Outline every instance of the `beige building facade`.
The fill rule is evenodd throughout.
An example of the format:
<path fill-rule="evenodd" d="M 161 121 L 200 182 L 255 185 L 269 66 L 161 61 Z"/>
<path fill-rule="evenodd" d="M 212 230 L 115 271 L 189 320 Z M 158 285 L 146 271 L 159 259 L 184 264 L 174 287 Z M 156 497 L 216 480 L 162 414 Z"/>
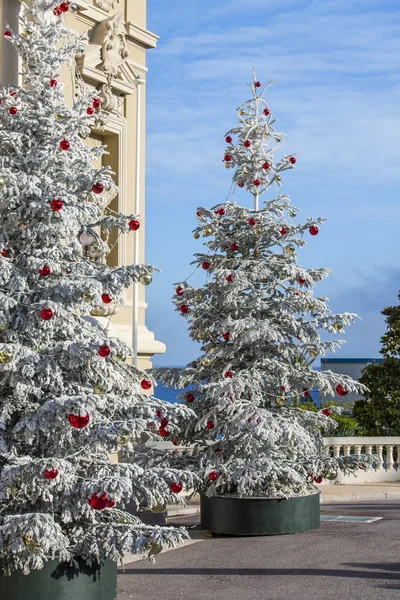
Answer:
<path fill-rule="evenodd" d="M 76 0 L 71 10 L 62 17 L 67 19 L 70 28 L 80 33 L 88 31 L 89 39 L 84 53 L 71 68 L 65 67 L 59 78 L 65 85 L 66 104 L 71 104 L 83 85 L 96 92 L 101 102 L 102 111 L 94 124 L 88 144 L 107 144 L 109 155 L 104 156 L 104 163 L 111 166 L 115 174 L 115 181 L 119 188 L 119 193 L 111 202 L 109 209 L 127 214 L 135 213 L 138 205 L 141 227 L 137 232 L 109 239 L 112 250 L 107 259 L 110 266 L 145 262 L 145 186 L 146 60 L 147 51 L 156 48 L 157 36 L 146 29 L 146 0 Z M 150 359 L 155 354 L 165 352 L 165 345 L 156 340 L 154 334 L 147 329 L 145 322 L 145 286 L 138 285 L 138 367 L 144 369 L 150 367 Z M 134 286 L 125 293 L 124 303 L 111 318 L 110 332 L 132 347 Z M 18 58 L 12 46 L 1 36 L 0 82 L 2 86 L 20 84 L 18 77 Z M 1 32 L 7 23 L 17 32 L 21 3 L 17 0 L 0 0 Z M 139 236 L 139 244 L 135 243 L 135 236 Z M 104 317 L 99 320 L 106 322 Z"/>

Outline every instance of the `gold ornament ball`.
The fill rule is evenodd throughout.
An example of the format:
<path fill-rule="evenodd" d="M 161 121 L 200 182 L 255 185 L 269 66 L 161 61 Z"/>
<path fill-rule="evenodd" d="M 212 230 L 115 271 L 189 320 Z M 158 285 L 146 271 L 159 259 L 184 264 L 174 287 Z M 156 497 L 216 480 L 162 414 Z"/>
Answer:
<path fill-rule="evenodd" d="M 297 216 L 295 211 L 291 210 L 289 213 L 289 214 L 291 218 L 295 218 Z"/>
<path fill-rule="evenodd" d="M 210 359 L 206 357 L 207 358 L 204 358 L 201 362 L 202 366 L 207 367 L 209 367 L 210 366 L 212 361 L 210 360 L 212 359 Z"/>
<path fill-rule="evenodd" d="M 87 302 L 90 302 L 94 300 L 93 295 L 87 292 L 84 292 L 82 295 L 82 299 Z"/>
<path fill-rule="evenodd" d="M 258 236 L 262 234 L 262 228 L 259 226 L 255 226 L 253 229 L 253 233 Z"/>
<path fill-rule="evenodd" d="M 275 141 L 278 143 L 282 141 L 282 138 L 278 136 L 274 136 Z"/>
<path fill-rule="evenodd" d="M 23 34 L 24 37 L 30 37 L 33 33 L 33 28 L 32 28 L 29 26 L 24 29 Z"/>
<path fill-rule="evenodd" d="M 314 358 L 318 357 L 319 353 L 319 351 L 317 350 L 309 350 L 308 354 L 309 354 L 310 357 Z"/>
<path fill-rule="evenodd" d="M 160 544 L 156 543 L 150 543 L 150 547 L 149 556 L 151 556 L 156 555 L 162 552 L 163 548 L 164 547 Z"/>
<path fill-rule="evenodd" d="M 314 307 L 312 307 L 314 306 L 310 304 L 306 304 L 306 307 L 305 307 L 307 311 L 312 311 Z"/>
<path fill-rule="evenodd" d="M 230 163 L 228 162 L 224 162 L 224 167 L 226 168 L 230 168 Z"/>
<path fill-rule="evenodd" d="M 0 176 L 0 189 L 3 189 L 5 187 L 6 183 L 6 179 L 2 176 Z"/>
<path fill-rule="evenodd" d="M 152 275 L 145 273 L 146 274 L 141 274 L 139 278 L 139 282 L 143 285 L 147 286 L 147 285 L 151 284 L 152 280 Z"/>
<path fill-rule="evenodd" d="M 120 434 L 117 439 L 117 445 L 123 447 L 124 447 L 128 446 L 131 441 L 131 435 L 129 434 Z"/>
<path fill-rule="evenodd" d="M 94 385 L 93 390 L 96 395 L 104 395 L 106 390 L 100 386 L 95 386 Z"/>
<path fill-rule="evenodd" d="M 283 407 L 286 403 L 286 401 L 284 397 L 282 396 L 277 396 L 275 402 L 276 400 L 276 405 L 279 407 Z"/>
<path fill-rule="evenodd" d="M 156 513 L 154 514 L 159 514 L 165 512 L 167 504 L 166 506 L 165 502 L 164 504 L 160 504 L 155 506 L 151 508 L 151 512 Z"/>
<path fill-rule="evenodd" d="M 7 364 L 11 362 L 13 360 L 14 356 L 13 352 L 7 348 L 0 352 L 0 363 Z"/>
<path fill-rule="evenodd" d="M 197 339 L 202 340 L 204 340 L 206 337 L 206 333 L 203 331 L 199 331 L 195 333 L 197 334 L 196 335 Z"/>
<path fill-rule="evenodd" d="M 195 295 L 194 300 L 197 302 L 201 302 L 203 298 L 200 294 L 196 294 L 198 295 Z"/>
<path fill-rule="evenodd" d="M 239 112 L 240 116 L 241 114 L 242 116 L 247 114 L 245 110 L 244 109 L 240 109 Z"/>
<path fill-rule="evenodd" d="M 195 239 L 199 239 L 200 237 L 200 233 L 196 231 L 196 232 L 193 233 L 194 240 Z"/>
<path fill-rule="evenodd" d="M 275 175 L 274 180 L 275 178 L 275 181 L 279 183 L 280 181 L 281 183 L 281 176 L 279 175 Z"/>
<path fill-rule="evenodd" d="M 285 252 L 290 255 L 295 253 L 295 248 L 292 244 L 288 244 L 285 248 Z"/>
<path fill-rule="evenodd" d="M 335 322 L 334 324 L 334 328 L 338 331 L 342 330 L 343 328 L 343 326 L 341 322 Z"/>
<path fill-rule="evenodd" d="M 243 211 L 240 211 L 239 215 L 239 219 L 242 220 L 247 220 L 248 214 L 249 213 L 245 210 L 241 210 Z"/>
<path fill-rule="evenodd" d="M 27 548 L 32 549 L 37 549 L 41 546 L 40 545 L 37 541 L 33 540 L 30 534 L 25 534 L 24 538 L 24 542 Z"/>
<path fill-rule="evenodd" d="M 207 226 L 202 229 L 202 232 L 204 236 L 208 236 L 213 234 L 213 228 L 211 226 Z"/>
<path fill-rule="evenodd" d="M 325 479 L 330 480 L 328 481 L 333 481 L 337 479 L 338 473 L 336 472 L 330 472 L 325 475 Z"/>

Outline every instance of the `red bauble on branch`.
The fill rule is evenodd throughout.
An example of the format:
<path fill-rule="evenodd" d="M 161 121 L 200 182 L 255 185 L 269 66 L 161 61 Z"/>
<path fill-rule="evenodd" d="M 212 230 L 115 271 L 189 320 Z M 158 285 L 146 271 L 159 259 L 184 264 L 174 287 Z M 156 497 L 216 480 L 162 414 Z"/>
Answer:
<path fill-rule="evenodd" d="M 339 396 L 346 396 L 348 393 L 348 391 L 347 391 L 343 388 L 341 384 L 338 384 L 336 387 L 336 391 Z"/>
<path fill-rule="evenodd" d="M 255 83 L 255 87 L 261 87 L 261 83 L 258 81 L 256 82 Z"/>
<path fill-rule="evenodd" d="M 108 304 L 112 302 L 112 299 L 108 293 L 103 293 L 101 297 L 104 304 Z"/>
<path fill-rule="evenodd" d="M 62 200 L 58 199 L 53 199 L 50 203 L 50 205 L 51 209 L 55 212 L 57 212 L 62 209 L 63 205 L 63 204 Z"/>
<path fill-rule="evenodd" d="M 323 480 L 322 476 L 317 476 L 314 481 L 316 482 L 314 483 L 321 484 Z"/>
<path fill-rule="evenodd" d="M 331 413 L 331 412 L 328 408 L 324 408 L 326 409 L 321 410 L 321 414 L 322 414 L 327 417 L 330 417 Z"/>
<path fill-rule="evenodd" d="M 67 140 L 65 139 L 60 142 L 60 148 L 65 151 L 69 150 L 70 146 L 70 142 Z"/>
<path fill-rule="evenodd" d="M 267 108 L 266 107 L 263 111 L 263 114 L 266 116 L 268 116 L 270 113 L 269 109 Z"/>
<path fill-rule="evenodd" d="M 232 378 L 233 376 L 232 372 L 230 371 L 228 371 L 224 373 L 224 378 Z"/>
<path fill-rule="evenodd" d="M 57 81 L 56 79 L 51 79 L 50 82 L 50 87 L 54 88 L 55 87 L 56 87 L 58 82 Z"/>
<path fill-rule="evenodd" d="M 261 183 L 262 182 L 258 179 L 255 179 L 253 183 L 255 187 L 259 187 Z"/>
<path fill-rule="evenodd" d="M 309 397 L 309 391 L 306 389 L 304 389 L 303 392 L 303 396 L 305 397 Z"/>
<path fill-rule="evenodd" d="M 53 313 L 52 309 L 49 308 L 45 308 L 41 310 L 40 315 L 41 319 L 47 321 L 51 320 L 53 317 Z"/>
<path fill-rule="evenodd" d="M 6 257 L 7 255 L 7 251 L 6 249 L 2 249 L 0 253 L 2 255 L 0 256 Z"/>
<path fill-rule="evenodd" d="M 228 135 L 225 139 L 226 143 L 230 144 L 232 141 L 232 137 Z"/>
<path fill-rule="evenodd" d="M 86 111 L 87 115 L 92 116 L 94 113 L 95 112 L 93 107 L 87 107 Z"/>
<path fill-rule="evenodd" d="M 284 227 L 283 226 L 280 230 L 280 233 L 282 236 L 286 234 L 287 233 L 287 229 Z"/>
<path fill-rule="evenodd" d="M 97 194 L 101 194 L 104 190 L 104 185 L 101 183 L 99 182 L 92 185 L 92 189 L 93 193 Z"/>
<path fill-rule="evenodd" d="M 237 251 L 239 248 L 238 244 L 234 242 L 232 244 L 231 242 L 230 249 L 233 251 Z"/>
<path fill-rule="evenodd" d="M 89 500 L 89 503 L 92 508 L 96 510 L 103 510 L 108 507 L 109 500 L 104 492 L 100 497 L 98 493 L 94 493 Z"/>
<path fill-rule="evenodd" d="M 77 429 L 81 429 L 85 428 L 88 424 L 90 420 L 90 416 L 87 412 L 86 415 L 82 416 L 80 415 L 70 414 L 68 417 L 70 423 L 73 428 Z"/>
<path fill-rule="evenodd" d="M 231 161 L 231 155 L 227 154 L 224 155 L 224 160 L 227 162 Z"/>
<path fill-rule="evenodd" d="M 230 334 L 231 333 L 227 332 L 223 334 L 223 338 L 227 341 L 231 340 L 230 339 Z"/>
<path fill-rule="evenodd" d="M 309 232 L 312 236 L 316 236 L 318 234 L 319 230 L 318 226 L 311 226 L 309 230 Z"/>
<path fill-rule="evenodd" d="M 3 35 L 6 38 L 11 38 L 12 36 L 11 32 L 7 31 L 5 31 Z"/>
<path fill-rule="evenodd" d="M 180 482 L 172 482 L 170 485 L 170 489 L 172 493 L 176 494 L 181 492 L 183 488 L 182 483 Z"/>
<path fill-rule="evenodd" d="M 207 427 L 209 430 L 214 429 L 215 425 L 213 421 L 212 420 L 208 420 L 207 423 Z"/>
<path fill-rule="evenodd" d="M 9 113 L 12 115 L 15 115 L 18 111 L 17 107 L 14 106 L 9 109 Z"/>
<path fill-rule="evenodd" d="M 295 164 L 296 163 L 296 159 L 295 157 L 291 157 L 290 156 L 289 161 L 291 164 Z"/>
<path fill-rule="evenodd" d="M 189 309 L 188 305 L 184 304 L 179 307 L 179 310 L 182 314 L 186 314 L 187 313 Z"/>
<path fill-rule="evenodd" d="M 179 296 L 181 296 L 183 294 L 184 290 L 182 287 L 178 286 L 175 290 L 176 294 Z"/>
<path fill-rule="evenodd" d="M 152 386 L 152 382 L 149 380 L 143 379 L 140 384 L 143 389 L 145 390 L 149 390 Z"/>
<path fill-rule="evenodd" d="M 232 282 L 232 274 L 230 274 L 226 276 L 226 281 L 228 282 Z"/>
<path fill-rule="evenodd" d="M 50 275 L 51 271 L 49 265 L 45 264 L 44 266 L 39 269 L 39 274 L 44 277 L 46 277 Z"/>
<path fill-rule="evenodd" d="M 105 358 L 109 356 L 111 351 L 109 346 L 105 345 L 101 345 L 99 348 L 98 353 L 101 357 Z"/>
<path fill-rule="evenodd" d="M 303 279 L 303 278 L 299 276 L 297 281 L 298 281 L 299 284 L 302 285 L 305 283 L 305 279 Z"/>
<path fill-rule="evenodd" d="M 64 12 L 68 12 L 69 8 L 69 4 L 66 2 L 62 2 L 59 6 L 60 11 L 66 13 Z"/>
<path fill-rule="evenodd" d="M 55 7 L 53 10 L 53 14 L 56 16 L 60 16 L 62 13 L 62 12 L 59 7 Z"/>
<path fill-rule="evenodd" d="M 185 400 L 190 403 L 194 401 L 194 395 L 192 393 L 188 393 L 187 395 L 186 393 Z"/>
<path fill-rule="evenodd" d="M 244 145 L 245 148 L 249 148 L 251 146 L 251 142 L 249 140 L 245 140 Z"/>
<path fill-rule="evenodd" d="M 217 480 L 218 478 L 218 473 L 214 472 L 210 472 L 208 477 L 211 482 L 213 482 Z"/>
<path fill-rule="evenodd" d="M 204 261 L 202 264 L 202 269 L 207 270 L 209 268 L 210 264 L 208 262 Z"/>
<path fill-rule="evenodd" d="M 262 166 L 262 167 L 264 170 L 268 170 L 269 169 L 271 165 L 267 162 L 265 162 Z"/>
<path fill-rule="evenodd" d="M 159 429 L 159 435 L 164 438 L 169 436 L 170 435 L 168 431 L 165 428 L 161 427 Z"/>
<path fill-rule="evenodd" d="M 44 477 L 49 480 L 53 480 L 58 476 L 59 472 L 57 469 L 50 469 L 52 470 L 46 469 L 44 472 Z"/>
<path fill-rule="evenodd" d="M 248 224 L 251 226 L 255 226 L 256 224 L 256 220 L 253 218 L 249 218 L 248 220 Z"/>
<path fill-rule="evenodd" d="M 140 222 L 136 219 L 131 219 L 129 222 L 129 228 L 131 231 L 135 231 L 139 229 L 140 227 Z"/>
<path fill-rule="evenodd" d="M 101 102 L 100 104 L 100 99 L 98 98 L 94 98 L 92 104 L 93 108 L 97 109 L 98 107 L 99 109 Z"/>

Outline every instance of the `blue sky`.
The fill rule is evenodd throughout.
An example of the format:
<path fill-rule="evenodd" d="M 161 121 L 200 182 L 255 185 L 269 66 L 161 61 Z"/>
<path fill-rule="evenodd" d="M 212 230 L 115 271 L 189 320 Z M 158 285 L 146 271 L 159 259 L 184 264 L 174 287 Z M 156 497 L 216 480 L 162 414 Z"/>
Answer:
<path fill-rule="evenodd" d="M 171 300 L 172 284 L 185 279 L 191 272 L 192 255 L 202 249 L 202 242 L 192 238 L 196 208 L 222 202 L 229 191 L 231 171 L 223 168 L 224 133 L 236 124 L 236 107 L 250 96 L 247 86 L 254 66 L 260 82 L 275 81 L 267 97 L 279 131 L 285 131 L 284 154 L 297 153 L 297 168 L 284 175 L 282 189 L 302 211 L 303 218 L 322 216 L 329 219 L 316 238 L 311 238 L 299 254 L 299 263 L 305 266 L 322 266 L 332 269 L 333 275 L 315 289 L 318 295 L 328 295 L 333 311 L 357 312 L 363 319 L 346 331 L 346 343 L 336 357 L 377 356 L 384 325 L 380 311 L 385 305 L 396 304 L 400 278 L 398 227 L 400 220 L 399 184 L 400 180 L 400 3 L 387 0 L 287 0 L 280 2 L 269 0 L 189 0 L 148 0 L 148 28 L 161 37 L 157 49 L 148 52 L 147 112 L 147 185 L 146 260 L 163 270 L 147 290 L 147 325 L 167 347 L 167 354 L 155 357 L 154 365 L 183 365 L 198 355 L 199 345 L 189 340 L 185 319 L 175 313 Z M 249 206 L 251 197 L 244 193 L 239 202 Z M 201 285 L 205 273 L 198 273 L 193 281 Z"/>

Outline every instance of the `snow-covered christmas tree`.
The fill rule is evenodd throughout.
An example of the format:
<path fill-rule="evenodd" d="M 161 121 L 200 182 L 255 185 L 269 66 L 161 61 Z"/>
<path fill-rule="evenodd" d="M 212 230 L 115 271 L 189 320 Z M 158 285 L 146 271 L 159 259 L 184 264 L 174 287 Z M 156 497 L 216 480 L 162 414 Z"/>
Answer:
<path fill-rule="evenodd" d="M 154 382 L 126 361 L 132 351 L 119 340 L 110 338 L 106 329 L 85 318 L 94 307 L 122 303 L 122 292 L 134 282 L 150 283 L 153 268 L 147 264 L 109 268 L 104 259 L 109 249 L 99 232 L 116 228 L 123 233 L 136 232 L 141 225 L 137 215 L 108 214 L 106 208 L 115 190 L 109 167 L 97 168 L 91 163 L 106 153 L 105 147 L 90 147 L 83 141 L 90 133 L 91 120 L 100 109 L 100 100 L 85 90 L 70 108 L 64 104 L 62 84 L 58 80 L 59 70 L 66 61 L 73 68 L 75 55 L 83 52 L 85 39 L 68 30 L 63 14 L 69 9 L 66 2 L 58 6 L 54 0 L 35 0 L 22 17 L 20 33 L 7 28 L 4 35 L 21 55 L 23 86 L 3 88 L 0 92 L 0 298 L 0 573 L 41 568 L 48 559 L 67 561 L 74 557 L 98 561 L 108 557 L 115 561 L 125 552 L 152 555 L 186 537 L 182 529 L 148 527 L 122 509 L 130 502 L 139 507 L 152 507 L 176 500 L 183 485 L 193 485 L 192 473 L 177 469 L 160 454 L 148 467 L 145 441 L 161 436 L 171 439 L 179 435 L 178 418 L 185 420 L 192 412 L 181 405 L 174 407 L 146 394 Z M 110 452 L 121 448 L 119 464 L 111 464 Z"/>
<path fill-rule="evenodd" d="M 343 396 L 362 387 L 349 377 L 313 369 L 309 360 L 339 347 L 343 341 L 325 339 L 327 334 L 338 335 L 357 317 L 353 313 L 331 314 L 327 298 L 315 295 L 316 284 L 331 273 L 327 268 L 302 268 L 298 261 L 298 251 L 306 244 L 305 237 L 314 240 L 324 220 L 311 218 L 302 223 L 295 222 L 299 209 L 292 205 L 287 195 L 279 193 L 282 175 L 296 164 L 296 156 L 288 155 L 276 161 L 274 156 L 284 134 L 276 132 L 270 108 L 263 96 L 268 86 L 262 87 L 255 77 L 250 86 L 253 97 L 240 106 L 237 113 L 239 124 L 227 133 L 224 166 L 233 170 L 233 184 L 227 201 L 210 209 L 198 208 L 194 238 L 205 237 L 206 252 L 196 254 L 194 264 L 205 272 L 206 282 L 201 288 L 192 287 L 187 280 L 176 285 L 174 300 L 177 310 L 188 319 L 191 339 L 202 342 L 201 355 L 182 370 L 156 370 L 155 375 L 176 388 L 193 387 L 183 397 L 197 414 L 182 439 L 182 443 L 198 443 L 203 449 L 200 458 L 201 491 L 209 497 L 224 494 L 286 498 L 311 495 L 316 491 L 313 483 L 336 478 L 338 470 L 350 473 L 371 463 L 368 457 L 343 456 L 331 457 L 326 455 L 320 431 L 334 426 L 328 409 L 315 414 L 297 408 L 301 398 L 307 398 L 315 386 L 321 396 L 336 393 Z M 251 198 L 251 206 L 239 206 L 236 202 L 237 187 L 246 189 Z M 273 196 L 260 207 L 260 197 L 268 192 Z"/>

